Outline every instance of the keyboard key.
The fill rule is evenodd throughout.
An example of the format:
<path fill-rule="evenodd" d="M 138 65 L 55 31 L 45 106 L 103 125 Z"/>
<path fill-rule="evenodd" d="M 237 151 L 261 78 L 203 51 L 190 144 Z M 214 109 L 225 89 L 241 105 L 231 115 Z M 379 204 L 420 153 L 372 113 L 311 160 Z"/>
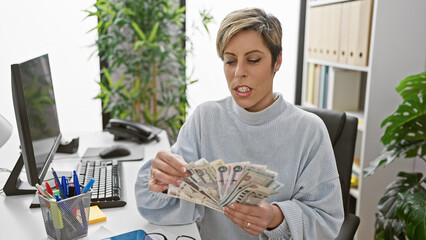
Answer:
<path fill-rule="evenodd" d="M 96 181 L 92 188 L 91 205 L 97 205 L 101 208 L 116 207 L 120 207 L 126 205 L 124 198 L 121 183 L 122 185 L 122 179 L 121 175 L 122 169 L 122 163 L 118 161 L 114 160 L 86 160 L 80 164 L 79 169 L 79 174 L 80 179 L 83 179 L 83 185 L 86 185 L 90 180 L 93 177 Z"/>

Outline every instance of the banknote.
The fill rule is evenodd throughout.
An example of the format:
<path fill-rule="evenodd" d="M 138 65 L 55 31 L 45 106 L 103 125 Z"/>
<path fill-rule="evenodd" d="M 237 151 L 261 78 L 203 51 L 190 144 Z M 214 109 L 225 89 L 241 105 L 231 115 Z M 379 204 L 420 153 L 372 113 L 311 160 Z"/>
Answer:
<path fill-rule="evenodd" d="M 242 187 L 238 187 L 236 191 L 234 191 L 232 195 L 228 197 L 227 202 L 221 203 L 221 205 L 226 206 L 233 202 L 250 205 L 259 205 L 263 202 L 262 201 L 266 199 L 270 196 L 277 193 L 277 192 L 272 189 L 259 185 L 253 184 L 255 185 L 250 185 Z"/>
<path fill-rule="evenodd" d="M 247 162 L 239 162 L 241 163 L 236 163 L 230 164 L 229 170 L 230 170 L 229 174 L 228 175 L 227 183 L 226 187 L 224 191 L 224 195 L 228 195 L 230 192 L 235 186 L 238 180 L 241 176 L 244 171 L 244 169 L 251 163 Z"/>
<path fill-rule="evenodd" d="M 220 199 L 222 199 L 225 195 L 225 191 L 227 183 L 229 171 L 229 169 L 228 165 L 221 165 L 223 166 L 219 166 L 216 168 L 217 182 L 218 190 Z"/>
<path fill-rule="evenodd" d="M 220 204 L 221 206 L 225 206 L 231 203 L 236 193 L 246 186 L 253 185 L 257 185 L 267 187 L 275 181 L 275 179 L 276 175 L 272 172 L 259 169 L 248 166 L 242 173 L 240 178 L 237 181 L 233 188 L 228 191 L 226 197 L 227 198 L 222 198 Z"/>
<path fill-rule="evenodd" d="M 277 173 L 273 171 L 268 170 L 265 165 L 256 165 L 249 162 L 241 162 L 226 164 L 220 159 L 210 162 L 203 158 L 187 164 L 187 169 L 190 174 L 189 178 L 184 178 L 182 183 L 178 186 L 173 185 L 169 185 L 168 195 L 208 207 L 218 211 L 223 212 L 224 207 L 234 202 L 251 205 L 259 205 L 270 196 L 276 193 L 284 185 L 276 180 Z"/>
<path fill-rule="evenodd" d="M 182 182 L 179 186 L 171 185 L 169 186 L 168 191 L 168 195 L 185 200 L 211 208 L 218 211 L 223 212 L 223 208 L 218 205 L 217 203 L 212 201 L 209 197 L 193 188 L 188 184 L 184 182 Z"/>
<path fill-rule="evenodd" d="M 221 158 L 210 163 L 205 163 L 201 165 L 197 165 L 188 167 L 188 170 L 191 174 L 191 176 L 195 174 L 205 189 L 208 189 L 209 195 L 213 198 L 218 202 L 220 199 L 218 191 L 218 188 L 216 174 L 216 167 L 224 165 L 223 160 L 222 162 Z"/>

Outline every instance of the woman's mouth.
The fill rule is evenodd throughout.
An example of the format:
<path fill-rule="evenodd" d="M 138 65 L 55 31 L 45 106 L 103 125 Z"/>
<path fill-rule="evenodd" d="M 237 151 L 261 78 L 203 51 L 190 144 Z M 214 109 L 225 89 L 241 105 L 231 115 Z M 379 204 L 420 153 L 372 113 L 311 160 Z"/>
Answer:
<path fill-rule="evenodd" d="M 252 89 L 247 86 L 238 86 L 234 88 L 234 91 L 237 96 L 242 97 L 247 97 L 251 95 L 252 91 Z"/>
<path fill-rule="evenodd" d="M 250 88 L 246 86 L 241 86 L 243 87 L 237 87 L 237 91 L 243 93 L 247 92 L 251 90 Z"/>

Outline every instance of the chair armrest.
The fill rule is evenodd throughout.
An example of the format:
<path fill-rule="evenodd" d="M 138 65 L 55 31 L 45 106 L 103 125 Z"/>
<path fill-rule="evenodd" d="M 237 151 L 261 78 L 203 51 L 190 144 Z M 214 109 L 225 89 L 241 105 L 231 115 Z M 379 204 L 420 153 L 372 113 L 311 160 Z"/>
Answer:
<path fill-rule="evenodd" d="M 360 221 L 359 217 L 354 215 L 354 214 L 347 213 L 346 215 L 343 223 L 338 236 L 337 236 L 336 240 L 351 240 L 353 239 L 359 225 Z"/>

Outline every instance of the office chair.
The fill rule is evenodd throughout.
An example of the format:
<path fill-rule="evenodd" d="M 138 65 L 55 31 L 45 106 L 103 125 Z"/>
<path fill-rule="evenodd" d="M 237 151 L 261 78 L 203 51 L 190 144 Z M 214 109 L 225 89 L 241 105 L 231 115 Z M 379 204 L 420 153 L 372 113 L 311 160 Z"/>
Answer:
<path fill-rule="evenodd" d="M 339 234 L 336 239 L 339 240 L 349 240 L 353 238 L 360 222 L 359 217 L 349 212 L 349 196 L 350 184 L 354 154 L 357 131 L 358 118 L 346 115 L 344 112 L 332 110 L 304 107 L 299 107 L 302 109 L 317 115 L 322 119 L 326 126 L 331 140 L 336 160 L 341 186 L 345 217 L 341 228 Z"/>

